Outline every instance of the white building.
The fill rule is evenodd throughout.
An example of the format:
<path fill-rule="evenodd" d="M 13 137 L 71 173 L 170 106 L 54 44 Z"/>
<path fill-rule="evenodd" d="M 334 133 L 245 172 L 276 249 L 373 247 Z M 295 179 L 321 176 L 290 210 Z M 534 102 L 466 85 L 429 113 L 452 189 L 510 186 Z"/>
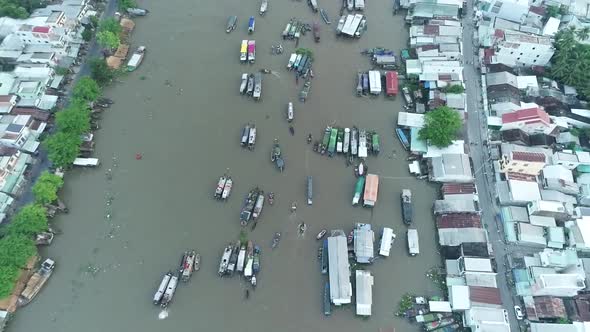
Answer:
<path fill-rule="evenodd" d="M 545 296 L 568 297 L 572 297 L 578 294 L 578 292 L 586 287 L 585 284 L 584 276 L 577 274 L 541 274 L 536 278 L 535 282 L 531 287 L 531 294 L 534 296 Z"/>
<path fill-rule="evenodd" d="M 554 49 L 552 43 L 552 39 L 545 36 L 537 36 L 514 31 L 504 30 L 497 30 L 495 34 L 502 34 L 494 46 L 494 55 L 491 62 L 500 63 L 513 67 L 520 66 L 544 66 L 548 64 L 554 53 Z"/>
<path fill-rule="evenodd" d="M 484 16 L 492 19 L 497 17 L 514 22 L 520 23 L 524 21 L 529 10 L 529 4 L 527 0 L 502 0 L 504 1 L 496 0 L 489 1 L 485 1 L 481 3 L 480 8 Z"/>
<path fill-rule="evenodd" d="M 488 307 L 473 307 L 470 309 L 465 311 L 464 316 L 464 324 L 466 327 L 470 327 L 472 332 L 486 332 L 490 331 L 499 332 L 510 332 L 510 326 L 507 320 L 508 319 L 508 315 L 505 309 L 492 308 Z"/>
<path fill-rule="evenodd" d="M 347 238 L 343 235 L 329 236 L 328 239 L 329 276 L 330 288 L 330 296 L 331 300 L 335 305 L 339 305 L 351 303 L 352 291 L 352 286 L 350 280 L 350 270 L 348 257 Z"/>
<path fill-rule="evenodd" d="M 360 270 L 356 270 L 356 314 L 362 316 L 370 316 L 372 312 L 372 289 L 374 282 L 374 278 L 369 271 Z"/>

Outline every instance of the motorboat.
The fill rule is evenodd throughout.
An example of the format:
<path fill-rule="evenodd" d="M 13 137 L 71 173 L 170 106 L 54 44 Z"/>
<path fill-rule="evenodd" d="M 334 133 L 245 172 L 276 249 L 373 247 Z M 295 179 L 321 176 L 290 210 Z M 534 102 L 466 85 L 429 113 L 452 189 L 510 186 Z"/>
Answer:
<path fill-rule="evenodd" d="M 219 267 L 218 274 L 221 276 L 225 275 L 227 272 L 228 267 L 230 258 L 233 250 L 233 249 L 231 244 L 226 247 L 225 248 L 223 253 L 221 259 Z"/>
<path fill-rule="evenodd" d="M 178 284 L 178 277 L 174 275 L 170 278 L 170 280 L 162 297 L 161 301 L 161 305 L 163 308 L 167 307 L 172 300 L 173 297 Z"/>
<path fill-rule="evenodd" d="M 327 230 L 326 229 L 322 229 L 317 235 L 316 238 L 317 240 L 321 240 L 325 235 L 327 232 Z"/>
<path fill-rule="evenodd" d="M 347 0 L 347 9 L 349 12 L 353 11 L 354 7 L 354 0 Z"/>
<path fill-rule="evenodd" d="M 197 253 L 195 256 L 194 261 L 194 270 L 195 272 L 199 270 L 200 268 L 200 264 L 201 258 L 200 254 Z"/>
<path fill-rule="evenodd" d="M 234 271 L 235 271 L 239 253 L 240 247 L 240 243 L 239 241 L 234 245 L 229 261 L 227 271 L 228 274 L 233 275 Z"/>
<path fill-rule="evenodd" d="M 146 47 L 144 46 L 139 46 L 130 58 L 128 62 L 127 69 L 127 71 L 131 72 L 138 68 L 139 66 L 142 62 L 145 55 Z"/>
<path fill-rule="evenodd" d="M 249 18 L 248 27 L 248 33 L 251 34 L 254 32 L 255 28 L 255 20 L 254 16 L 252 16 Z"/>
<path fill-rule="evenodd" d="M 216 188 L 215 190 L 214 197 L 219 199 L 222 195 L 226 181 L 227 181 L 227 177 L 225 175 L 220 177 Z"/>
<path fill-rule="evenodd" d="M 237 16 L 234 15 L 229 17 L 227 22 L 226 33 L 229 33 L 235 29 L 237 24 Z"/>
<path fill-rule="evenodd" d="M 233 185 L 233 181 L 231 177 L 228 177 L 228 178 L 224 186 L 223 193 L 222 191 L 221 199 L 225 200 L 226 199 L 230 196 Z"/>
<path fill-rule="evenodd" d="M 265 15 L 268 9 L 268 0 L 262 0 L 261 6 L 260 9 L 260 15 L 263 16 Z"/>
<path fill-rule="evenodd" d="M 338 24 L 337 25 L 336 32 L 337 34 L 341 34 L 342 32 L 342 30 L 346 22 L 346 15 L 343 15 L 339 20 Z"/>
<path fill-rule="evenodd" d="M 181 281 L 185 282 L 189 281 L 192 274 L 194 270 L 194 264 L 196 256 L 196 252 L 193 250 L 185 253 L 182 260 L 180 271 Z"/>
<path fill-rule="evenodd" d="M 293 103 L 291 102 L 288 103 L 287 118 L 288 122 L 292 122 L 294 118 L 294 114 Z"/>
<path fill-rule="evenodd" d="M 259 72 L 254 75 L 254 85 L 253 98 L 257 100 L 259 100 L 261 96 L 262 84 L 262 74 Z"/>
<path fill-rule="evenodd" d="M 249 135 L 250 129 L 250 124 L 246 124 L 242 130 L 242 133 L 240 143 L 242 146 L 246 146 L 248 142 Z"/>
<path fill-rule="evenodd" d="M 271 207 L 274 203 L 274 193 L 272 192 L 271 191 L 268 195 L 268 200 L 270 206 L 271 204 Z"/>
<path fill-rule="evenodd" d="M 357 176 L 363 176 L 367 173 L 367 169 L 366 164 L 362 161 L 360 161 L 357 167 Z"/>
<path fill-rule="evenodd" d="M 253 275 L 250 281 L 252 286 L 255 287 L 257 286 L 257 279 L 255 275 Z"/>
<path fill-rule="evenodd" d="M 248 140 L 248 149 L 252 150 L 254 147 L 256 140 L 256 135 L 257 131 L 255 126 L 251 126 L 249 129 Z"/>
<path fill-rule="evenodd" d="M 238 258 L 237 262 L 236 271 L 241 272 L 243 271 L 246 257 L 246 248 L 245 244 L 241 244 L 240 250 L 238 254 Z"/>
<path fill-rule="evenodd" d="M 413 215 L 412 210 L 412 193 L 410 189 L 403 189 L 401 195 L 402 213 L 402 217 L 404 224 L 409 225 L 411 224 Z"/>
<path fill-rule="evenodd" d="M 344 131 L 344 139 L 342 151 L 345 155 L 346 154 L 349 152 L 350 138 L 350 128 L 345 128 Z"/>
<path fill-rule="evenodd" d="M 241 79 L 240 90 L 240 94 L 245 94 L 246 92 L 248 81 L 248 75 L 247 73 L 243 73 Z"/>
<path fill-rule="evenodd" d="M 332 22 L 329 19 L 327 11 L 325 9 L 321 8 L 320 10 L 320 14 L 325 23 L 329 25 Z"/>
<path fill-rule="evenodd" d="M 257 220 L 259 217 L 263 209 L 264 203 L 265 198 L 264 191 L 260 190 L 256 199 L 256 202 L 253 210 L 252 217 L 253 220 Z"/>
<path fill-rule="evenodd" d="M 247 93 L 248 95 L 252 95 L 254 91 L 254 85 L 255 81 L 254 76 L 253 74 L 250 74 L 248 78 L 247 89 Z"/>
<path fill-rule="evenodd" d="M 276 232 L 273 237 L 272 241 L 271 248 L 274 249 L 277 247 L 281 237 L 281 233 L 280 232 Z"/>
<path fill-rule="evenodd" d="M 253 188 L 247 195 L 244 201 L 244 202 L 240 215 L 240 224 L 245 227 L 252 217 L 252 215 L 254 208 L 255 207 L 258 195 L 258 188 Z"/>
<path fill-rule="evenodd" d="M 153 298 L 153 301 L 154 305 L 158 305 L 162 299 L 162 298 L 167 287 L 169 282 L 173 275 L 172 272 L 169 272 L 164 275 L 160 284 Z"/>
<path fill-rule="evenodd" d="M 259 246 L 255 246 L 254 250 L 253 263 L 252 267 L 254 275 L 259 273 L 260 271 L 260 253 L 261 251 Z"/>
<path fill-rule="evenodd" d="M 271 161 L 274 162 L 276 161 L 276 158 L 281 156 L 281 151 L 280 147 L 278 143 L 278 139 L 275 139 L 274 145 L 272 150 L 271 153 Z"/>

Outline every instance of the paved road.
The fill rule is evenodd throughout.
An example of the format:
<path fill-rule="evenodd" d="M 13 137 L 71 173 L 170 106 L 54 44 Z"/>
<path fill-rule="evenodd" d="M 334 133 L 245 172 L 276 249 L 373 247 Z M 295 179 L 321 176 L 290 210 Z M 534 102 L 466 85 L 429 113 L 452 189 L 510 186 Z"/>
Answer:
<path fill-rule="evenodd" d="M 464 66 L 464 78 L 466 83 L 467 107 L 468 112 L 467 119 L 467 132 L 470 145 L 470 152 L 475 172 L 476 182 L 479 193 L 479 202 L 482 213 L 483 223 L 488 232 L 489 241 L 492 246 L 497 263 L 498 283 L 502 302 L 508 313 L 511 331 L 519 331 L 519 325 L 513 309 L 515 302 L 509 285 L 507 275 L 509 271 L 506 267 L 506 255 L 510 249 L 504 242 L 502 226 L 495 216 L 500 212 L 494 200 L 495 186 L 492 179 L 493 171 L 489 156 L 489 149 L 482 144 L 487 138 L 486 119 L 481 102 L 482 96 L 480 74 L 476 66 L 478 62 L 474 53 L 478 48 L 473 44 L 475 27 L 473 23 L 473 0 L 467 0 L 467 12 L 463 21 L 463 42 L 465 62 Z"/>
<path fill-rule="evenodd" d="M 49 168 L 51 164 L 47 156 L 47 152 L 41 145 L 36 161 L 33 165 L 29 173 L 29 179 L 27 187 L 23 191 L 21 195 L 13 206 L 13 210 L 17 210 L 22 206 L 32 202 L 34 198 L 31 190 L 33 185 L 41 173 Z M 79 79 L 90 74 L 90 68 L 86 61 L 83 61 L 78 71 L 67 89 L 68 91 L 65 98 L 71 98 L 72 88 Z M 105 8 L 101 16 L 101 20 L 106 17 L 113 16 L 117 9 L 117 0 L 110 0 L 105 4 Z M 90 43 L 88 51 L 88 58 L 99 56 L 101 56 L 101 49 L 94 39 Z M 55 127 L 51 127 L 50 134 L 54 131 Z"/>

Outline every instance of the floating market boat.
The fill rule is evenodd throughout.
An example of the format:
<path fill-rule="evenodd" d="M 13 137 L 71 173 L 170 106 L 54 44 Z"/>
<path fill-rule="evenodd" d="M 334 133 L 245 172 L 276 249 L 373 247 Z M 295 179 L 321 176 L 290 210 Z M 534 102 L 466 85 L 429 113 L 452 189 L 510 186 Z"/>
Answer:
<path fill-rule="evenodd" d="M 246 262 L 244 270 L 244 277 L 249 278 L 253 277 L 253 271 L 254 251 L 254 247 L 252 241 L 248 241 L 247 250 Z"/>
<path fill-rule="evenodd" d="M 358 157 L 361 158 L 365 158 L 368 156 L 367 147 L 366 131 L 364 130 L 360 130 L 359 133 L 359 138 Z"/>
<path fill-rule="evenodd" d="M 278 245 L 281 237 L 281 233 L 280 232 L 276 232 L 273 237 L 271 247 L 273 249 L 275 249 Z"/>
<path fill-rule="evenodd" d="M 227 177 L 225 175 L 220 177 L 216 188 L 215 190 L 214 197 L 220 199 L 222 195 L 226 181 L 227 181 Z"/>
<path fill-rule="evenodd" d="M 297 54 L 294 53 L 290 56 L 287 67 L 289 70 L 293 68 L 294 64 L 297 59 Z"/>
<path fill-rule="evenodd" d="M 320 40 L 320 27 L 318 23 L 316 22 L 314 22 L 312 27 L 313 31 L 313 34 L 315 42 L 319 42 Z"/>
<path fill-rule="evenodd" d="M 248 40 L 242 40 L 240 50 L 240 61 L 242 62 L 246 62 L 248 58 Z"/>
<path fill-rule="evenodd" d="M 248 81 L 248 75 L 247 73 L 243 73 L 242 75 L 240 87 L 240 94 L 245 94 L 246 92 Z"/>
<path fill-rule="evenodd" d="M 338 153 L 342 153 L 343 151 L 344 132 L 342 128 L 341 128 L 339 129 L 338 130 L 337 137 L 336 152 Z"/>
<path fill-rule="evenodd" d="M 358 176 L 362 176 L 366 175 L 368 169 L 367 168 L 366 164 L 361 160 L 356 168 L 356 175 Z"/>
<path fill-rule="evenodd" d="M 234 15 L 229 17 L 227 22 L 226 33 L 229 33 L 235 29 L 237 24 L 237 16 Z"/>
<path fill-rule="evenodd" d="M 160 284 L 153 298 L 153 301 L 154 305 L 158 305 L 161 301 L 165 291 L 173 275 L 172 272 L 169 272 L 164 275 Z"/>
<path fill-rule="evenodd" d="M 322 239 L 325 235 L 327 231 L 328 230 L 324 229 L 322 230 L 317 234 L 316 239 L 318 240 Z"/>
<path fill-rule="evenodd" d="M 354 0 L 347 0 L 347 9 L 349 12 L 353 11 L 354 7 Z"/>
<path fill-rule="evenodd" d="M 256 203 L 256 202 L 258 195 L 258 190 L 259 189 L 255 188 L 248 193 L 245 199 L 240 215 L 240 222 L 242 226 L 245 226 L 250 220 L 252 216 L 252 212 Z"/>
<path fill-rule="evenodd" d="M 324 238 L 323 243 L 322 255 L 321 264 L 321 273 L 325 275 L 326 274 L 328 273 L 328 253 L 329 255 L 328 248 L 328 240 Z"/>
<path fill-rule="evenodd" d="M 358 154 L 358 131 L 356 127 L 353 127 L 351 133 L 351 139 L 350 137 L 351 143 L 350 150 L 352 155 L 355 156 Z"/>
<path fill-rule="evenodd" d="M 342 152 L 346 154 L 349 153 L 350 139 L 350 128 L 345 128 L 344 131 L 344 140 L 343 145 Z"/>
<path fill-rule="evenodd" d="M 167 307 L 172 300 L 173 297 L 178 284 L 178 277 L 174 275 L 170 278 L 170 280 L 162 297 L 161 302 L 161 307 L 165 308 L 166 307 Z"/>
<path fill-rule="evenodd" d="M 200 254 L 197 253 L 194 260 L 194 271 L 199 271 L 200 267 L 200 264 L 201 258 Z"/>
<path fill-rule="evenodd" d="M 321 10 L 320 8 L 320 14 L 325 23 L 329 25 L 332 22 L 329 19 L 328 14 L 326 10 L 322 8 Z"/>
<path fill-rule="evenodd" d="M 180 276 L 182 281 L 187 283 L 190 279 L 194 270 L 194 265 L 196 256 L 196 252 L 193 250 L 184 253 L 183 256 L 180 269 Z"/>
<path fill-rule="evenodd" d="M 225 183 L 224 188 L 221 197 L 222 201 L 223 200 L 227 199 L 231 193 L 232 188 L 233 184 L 233 180 L 229 176 L 228 178 Z"/>
<path fill-rule="evenodd" d="M 253 95 L 254 99 L 259 100 L 261 96 L 262 82 L 262 74 L 259 72 L 254 75 L 254 88 Z"/>
<path fill-rule="evenodd" d="M 366 94 L 369 90 L 369 74 L 367 73 L 363 73 L 362 76 L 363 79 L 362 84 L 363 90 L 363 94 Z"/>
<path fill-rule="evenodd" d="M 408 229 L 407 233 L 408 249 L 410 256 L 415 256 L 420 253 L 419 252 L 419 242 L 418 233 L 416 229 Z"/>
<path fill-rule="evenodd" d="M 256 198 L 256 202 L 253 210 L 252 217 L 253 220 L 257 220 L 262 212 L 265 198 L 264 191 L 260 190 L 258 193 L 258 197 Z"/>
<path fill-rule="evenodd" d="M 248 53 L 248 60 L 252 65 L 255 61 L 256 53 L 256 44 L 255 40 L 249 40 L 248 43 L 247 51 Z"/>
<path fill-rule="evenodd" d="M 336 128 L 332 128 L 331 130 L 330 139 L 328 147 L 328 153 L 331 158 L 333 156 L 336 149 L 336 145 L 338 129 Z"/>
<path fill-rule="evenodd" d="M 336 32 L 337 35 L 341 34 L 343 29 L 346 22 L 346 15 L 342 15 L 339 20 L 337 25 Z"/>
<path fill-rule="evenodd" d="M 18 298 L 17 303 L 18 307 L 26 305 L 32 301 L 36 295 L 37 295 L 48 280 L 52 274 L 55 267 L 55 262 L 51 259 L 47 258 L 41 265 L 37 271 L 31 276 L 26 285 L 24 289 Z"/>
<path fill-rule="evenodd" d="M 238 258 L 238 256 L 240 248 L 240 242 L 238 241 L 234 246 L 232 250 L 232 252 L 230 256 L 228 265 L 227 269 L 227 273 L 231 275 L 233 275 L 233 274 L 235 270 Z"/>
<path fill-rule="evenodd" d="M 283 39 L 286 39 L 288 37 L 291 27 L 293 24 L 294 23 L 294 19 L 291 19 L 287 24 L 284 31 L 283 31 L 282 35 Z"/>
<path fill-rule="evenodd" d="M 260 15 L 263 16 L 264 16 L 267 11 L 268 7 L 268 0 L 262 0 L 262 1 L 260 9 Z"/>
<path fill-rule="evenodd" d="M 288 122 L 292 122 L 294 118 L 294 112 L 293 103 L 291 102 L 288 103 L 287 116 L 287 120 Z"/>
<path fill-rule="evenodd" d="M 312 205 L 313 203 L 313 180 L 312 176 L 308 176 L 307 179 L 307 203 L 308 205 Z"/>
<path fill-rule="evenodd" d="M 257 279 L 255 275 L 253 275 L 251 279 L 251 283 L 252 287 L 256 287 L 257 285 Z"/>
<path fill-rule="evenodd" d="M 251 34 L 254 32 L 255 28 L 255 19 L 252 15 L 249 19 L 248 26 L 248 33 Z"/>
<path fill-rule="evenodd" d="M 254 251 L 254 256 L 252 268 L 253 270 L 253 274 L 258 274 L 260 271 L 260 251 L 261 253 L 259 246 L 255 246 Z"/>
<path fill-rule="evenodd" d="M 324 315 L 327 316 L 331 315 L 331 307 L 330 290 L 330 286 L 329 282 L 326 282 L 325 285 L 323 295 L 323 303 Z"/>
<path fill-rule="evenodd" d="M 396 128 L 396 133 L 401 143 L 405 150 L 409 150 L 410 146 L 410 144 L 406 135 L 404 131 L 400 128 Z"/>
<path fill-rule="evenodd" d="M 246 257 L 246 245 L 242 243 L 239 251 L 236 269 L 238 272 L 242 272 L 243 271 Z"/>
<path fill-rule="evenodd" d="M 401 195 L 402 211 L 402 215 L 404 224 L 409 225 L 411 224 L 413 215 L 412 202 L 412 195 L 411 190 L 407 189 L 403 189 Z"/>
<path fill-rule="evenodd" d="M 250 74 L 248 79 L 247 90 L 247 94 L 249 95 L 253 95 L 254 89 L 254 87 L 255 79 L 253 74 Z"/>
<path fill-rule="evenodd" d="M 331 131 L 332 128 L 329 126 L 327 126 L 324 132 L 324 134 L 321 147 L 321 154 L 324 154 L 326 151 L 328 147 L 330 139 Z"/>
<path fill-rule="evenodd" d="M 372 146 L 372 152 L 375 154 L 379 154 L 380 151 L 379 136 L 377 133 L 373 133 L 372 136 L 372 143 L 371 148 Z"/>
<path fill-rule="evenodd" d="M 248 139 L 248 147 L 251 151 L 253 149 L 256 141 L 256 135 L 257 131 L 255 126 L 253 125 L 249 128 Z"/>
<path fill-rule="evenodd" d="M 301 91 L 300 92 L 299 98 L 301 102 L 305 102 L 307 98 L 311 88 L 311 81 L 309 80 L 307 80 L 303 86 Z"/>
<path fill-rule="evenodd" d="M 137 69 L 144 59 L 146 48 L 145 46 L 139 46 L 130 58 L 128 62 L 127 69 L 127 71 L 131 72 Z"/>
<path fill-rule="evenodd" d="M 222 255 L 219 267 L 218 274 L 221 276 L 227 274 L 228 270 L 229 261 L 233 250 L 231 243 L 230 245 L 226 246 Z"/>
<path fill-rule="evenodd" d="M 355 189 L 353 197 L 352 204 L 354 206 L 358 204 L 359 204 L 361 198 L 364 192 L 365 177 L 364 176 L 360 176 L 357 180 L 356 184 L 355 185 Z"/>
<path fill-rule="evenodd" d="M 281 156 L 281 151 L 280 147 L 278 143 L 278 139 L 275 139 L 274 145 L 272 150 L 271 153 L 271 161 L 274 162 L 276 161 L 276 158 Z"/>

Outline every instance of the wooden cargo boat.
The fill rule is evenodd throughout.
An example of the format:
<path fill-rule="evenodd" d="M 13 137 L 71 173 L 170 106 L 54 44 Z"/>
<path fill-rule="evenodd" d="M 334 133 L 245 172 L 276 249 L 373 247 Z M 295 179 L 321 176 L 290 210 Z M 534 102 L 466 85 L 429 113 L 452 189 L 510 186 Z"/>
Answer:
<path fill-rule="evenodd" d="M 18 306 L 23 306 L 29 303 L 35 298 L 42 288 L 46 283 L 52 274 L 55 267 L 55 262 L 51 259 L 47 258 L 41 265 L 39 269 L 34 273 L 28 281 L 24 289 L 18 298 L 17 303 Z"/>

